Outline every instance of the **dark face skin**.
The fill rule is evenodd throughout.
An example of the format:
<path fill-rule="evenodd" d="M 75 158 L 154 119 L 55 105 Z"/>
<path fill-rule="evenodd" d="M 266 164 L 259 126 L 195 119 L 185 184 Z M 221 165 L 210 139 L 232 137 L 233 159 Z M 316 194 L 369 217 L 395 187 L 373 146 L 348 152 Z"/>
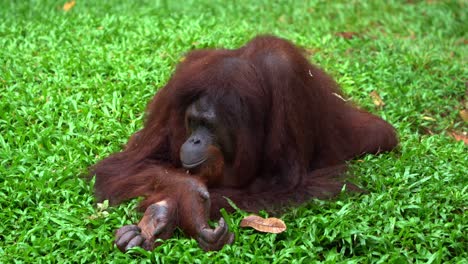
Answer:
<path fill-rule="evenodd" d="M 185 116 L 187 130 L 190 134 L 190 135 L 180 149 L 180 157 L 183 167 L 187 169 L 193 169 L 204 163 L 209 157 L 208 147 L 214 147 L 219 148 L 222 152 L 224 157 L 228 159 L 232 156 L 233 150 L 232 145 L 232 140 L 224 126 L 221 125 L 213 104 L 205 97 L 201 97 L 187 108 Z"/>

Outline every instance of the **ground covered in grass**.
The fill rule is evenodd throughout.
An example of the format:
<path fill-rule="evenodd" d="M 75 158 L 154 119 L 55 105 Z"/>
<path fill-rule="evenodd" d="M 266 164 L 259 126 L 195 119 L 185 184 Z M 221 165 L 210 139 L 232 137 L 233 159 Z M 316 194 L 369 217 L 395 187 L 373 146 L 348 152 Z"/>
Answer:
<path fill-rule="evenodd" d="M 73 262 L 151 262 L 310 263 L 315 261 L 367 263 L 371 262 L 394 263 L 416 262 L 445 263 L 467 263 L 468 151 L 463 142 L 454 140 L 450 133 L 455 132 L 462 137 L 467 127 L 460 114 L 467 103 L 467 2 L 461 1 L 303 1 L 293 4 L 274 1 L 188 1 L 178 4 L 174 1 L 79 1 L 68 11 L 63 10 L 64 1 L 0 1 L 0 263 Z M 264 234 L 237 228 L 243 213 L 232 214 L 227 221 L 237 238 L 235 244 L 217 252 L 204 253 L 193 240 L 185 238 L 181 232 L 152 252 L 134 250 L 134 254 L 121 254 L 113 245 L 113 231 L 122 225 L 138 221 L 140 215 L 134 211 L 136 200 L 114 208 L 98 207 L 93 198 L 92 183 L 80 178 L 88 166 L 113 152 L 118 151 L 132 133 L 141 127 L 144 109 L 149 99 L 167 80 L 185 51 L 205 47 L 238 47 L 259 33 L 271 33 L 291 40 L 307 50 L 310 58 L 334 76 L 351 99 L 365 108 L 385 118 L 397 128 L 402 143 L 396 151 L 378 156 L 367 156 L 351 162 L 352 172 L 369 193 L 361 196 L 341 197 L 335 201 L 312 201 L 281 216 L 289 228 L 282 234 Z M 369 95 L 375 90 L 385 105 Z"/>

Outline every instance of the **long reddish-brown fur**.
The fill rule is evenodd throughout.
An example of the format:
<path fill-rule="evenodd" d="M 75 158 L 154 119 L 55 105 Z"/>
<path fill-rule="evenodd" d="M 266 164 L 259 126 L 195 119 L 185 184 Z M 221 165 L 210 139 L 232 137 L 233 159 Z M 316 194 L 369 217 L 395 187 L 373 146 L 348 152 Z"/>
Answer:
<path fill-rule="evenodd" d="M 167 185 L 174 185 L 184 173 L 179 156 L 179 151 L 187 136 L 184 118 L 186 108 L 203 95 L 208 95 L 213 101 L 223 124 L 236 135 L 236 153 L 230 170 L 220 172 L 226 184 L 209 189 L 211 200 L 211 215 L 217 215 L 220 208 L 228 206 L 223 196 L 229 197 L 242 209 L 253 211 L 292 201 L 303 201 L 313 197 L 322 197 L 340 192 L 343 184 L 334 178 L 344 171 L 344 161 L 366 153 L 377 153 L 390 150 L 398 144 L 394 128 L 380 118 L 357 108 L 343 100 L 343 96 L 335 82 L 326 73 L 308 62 L 299 49 L 287 41 L 273 36 L 259 36 L 237 50 L 211 49 L 192 51 L 178 67 L 166 86 L 159 91 L 148 106 L 146 121 L 143 128 L 130 139 L 125 150 L 114 154 L 96 164 L 91 172 L 96 175 L 95 191 L 99 199 L 108 199 L 114 204 L 138 196 L 146 197 L 141 205 L 143 209 L 160 199 L 160 195 L 171 195 L 167 190 L 181 192 L 176 187 L 168 190 Z M 180 170 L 180 176 L 168 175 L 167 168 L 172 172 Z"/>

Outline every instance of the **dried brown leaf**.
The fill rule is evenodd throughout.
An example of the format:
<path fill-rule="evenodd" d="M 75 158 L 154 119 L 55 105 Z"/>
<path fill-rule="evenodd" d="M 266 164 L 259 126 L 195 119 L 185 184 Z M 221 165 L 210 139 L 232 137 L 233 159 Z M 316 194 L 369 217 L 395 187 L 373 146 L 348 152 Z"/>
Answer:
<path fill-rule="evenodd" d="M 321 50 L 318 48 L 303 48 L 303 50 L 304 54 L 308 57 L 312 56 L 318 53 Z"/>
<path fill-rule="evenodd" d="M 462 141 L 466 144 L 464 145 L 468 145 L 468 136 L 466 132 L 459 132 L 453 131 L 448 133 L 456 140 L 458 141 Z"/>
<path fill-rule="evenodd" d="M 66 12 L 70 11 L 76 4 L 76 1 L 74 0 L 67 2 L 63 5 L 63 10 Z"/>
<path fill-rule="evenodd" d="M 464 109 L 465 110 L 461 110 L 459 113 L 460 116 L 464 122 L 468 122 L 468 110 Z"/>
<path fill-rule="evenodd" d="M 373 102 L 376 107 L 381 108 L 384 106 L 385 106 L 385 104 L 381 97 L 380 96 L 377 92 L 377 91 L 373 90 L 375 91 L 373 91 L 369 94 L 372 99 Z"/>
<path fill-rule="evenodd" d="M 359 33 L 355 32 L 339 32 L 334 35 L 336 35 L 343 38 L 347 39 L 351 39 L 355 37 L 358 37 L 359 35 Z"/>
<path fill-rule="evenodd" d="M 287 228 L 285 224 L 281 219 L 275 218 L 266 218 L 266 219 L 256 215 L 250 215 L 241 220 L 240 227 L 251 227 L 258 231 L 262 232 L 271 233 L 275 233 L 275 234 L 284 232 Z"/>

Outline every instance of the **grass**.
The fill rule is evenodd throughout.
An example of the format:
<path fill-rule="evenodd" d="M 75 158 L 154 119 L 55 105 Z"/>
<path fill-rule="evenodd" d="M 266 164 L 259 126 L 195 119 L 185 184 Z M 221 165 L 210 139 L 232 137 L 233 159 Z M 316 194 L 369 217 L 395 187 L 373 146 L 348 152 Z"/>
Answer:
<path fill-rule="evenodd" d="M 188 1 L 180 5 L 175 1 L 80 1 L 68 13 L 62 10 L 63 1 L 0 1 L 0 262 L 5 263 L 174 262 L 199 263 L 211 262 L 284 263 L 338 262 L 363 263 L 467 263 L 468 152 L 465 145 L 448 136 L 448 131 L 467 132 L 467 127 L 458 114 L 467 101 L 467 1 L 313 1 L 290 4 L 280 1 Z M 282 216 L 289 229 L 279 235 L 258 233 L 248 229 L 237 228 L 243 213 L 229 215 L 228 224 L 237 237 L 236 243 L 218 252 L 205 253 L 181 232 L 150 253 L 135 249 L 132 254 L 121 254 L 113 245 L 113 231 L 120 226 L 138 221 L 140 215 L 134 211 L 135 201 L 111 208 L 97 207 L 93 197 L 92 184 L 80 178 L 88 166 L 120 149 L 132 133 L 141 127 L 144 108 L 157 89 L 163 86 L 185 51 L 205 47 L 238 47 L 259 33 L 271 33 L 287 38 L 310 51 L 310 59 L 333 75 L 351 99 L 363 107 L 385 118 L 397 128 L 401 142 L 399 149 L 383 155 L 366 157 L 351 162 L 352 172 L 369 193 L 361 196 L 344 196 L 334 201 L 314 201 L 291 210 Z M 375 107 L 369 94 L 373 89 L 379 93 L 386 105 L 382 110 Z M 355 32 L 353 39 L 342 37 L 339 32 Z"/>

